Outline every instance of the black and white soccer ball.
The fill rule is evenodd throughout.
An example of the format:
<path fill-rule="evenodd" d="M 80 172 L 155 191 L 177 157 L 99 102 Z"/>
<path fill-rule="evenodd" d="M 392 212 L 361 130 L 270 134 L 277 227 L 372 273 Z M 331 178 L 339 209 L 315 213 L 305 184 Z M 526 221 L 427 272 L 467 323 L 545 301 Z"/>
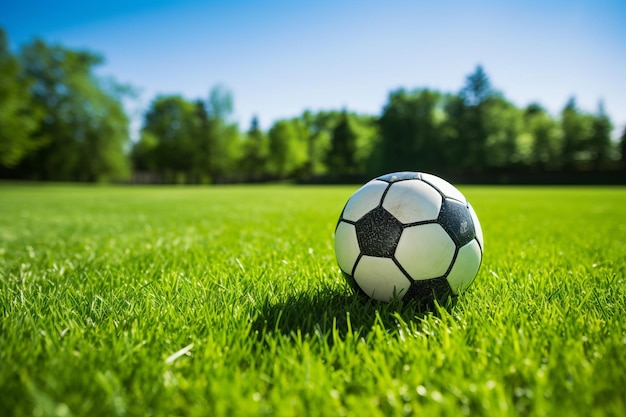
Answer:
<path fill-rule="evenodd" d="M 399 172 L 381 176 L 365 184 L 349 198 L 340 216 L 335 232 L 335 251 L 338 264 L 351 286 L 358 292 L 377 300 L 387 302 L 394 299 L 409 300 L 415 299 L 422 303 L 445 300 L 450 296 L 456 296 L 472 283 L 480 267 L 484 247 L 482 230 L 476 213 L 462 193 L 450 183 L 432 174 L 413 172 Z"/>

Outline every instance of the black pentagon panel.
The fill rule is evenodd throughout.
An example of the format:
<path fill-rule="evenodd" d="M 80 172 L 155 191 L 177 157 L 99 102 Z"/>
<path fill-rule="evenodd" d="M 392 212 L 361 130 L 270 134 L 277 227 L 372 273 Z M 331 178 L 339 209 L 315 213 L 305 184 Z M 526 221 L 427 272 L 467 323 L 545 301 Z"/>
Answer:
<path fill-rule="evenodd" d="M 399 172 L 387 174 L 376 178 L 378 180 L 384 181 L 389 183 L 393 183 L 399 181 L 418 179 L 421 179 L 421 173 L 415 172 L 405 171 L 407 172 Z"/>
<path fill-rule="evenodd" d="M 459 247 L 469 243 L 475 236 L 475 230 L 469 209 L 466 205 L 458 201 L 446 198 L 444 200 L 437 220 L 450 235 Z"/>
<path fill-rule="evenodd" d="M 432 304 L 434 300 L 441 302 L 445 301 L 448 297 L 453 295 L 452 290 L 446 278 L 443 277 L 425 280 L 417 280 L 412 282 L 411 285 L 402 299 L 405 301 L 417 301 L 419 304 L 428 306 Z"/>
<path fill-rule="evenodd" d="M 357 238 L 362 255 L 392 258 L 403 230 L 402 223 L 382 207 L 377 207 L 366 214 L 355 223 Z"/>

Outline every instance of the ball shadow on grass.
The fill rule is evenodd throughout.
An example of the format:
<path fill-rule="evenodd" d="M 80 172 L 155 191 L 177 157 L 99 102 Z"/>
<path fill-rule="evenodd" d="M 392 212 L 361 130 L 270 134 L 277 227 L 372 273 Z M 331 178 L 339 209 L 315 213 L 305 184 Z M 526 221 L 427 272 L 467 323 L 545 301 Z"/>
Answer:
<path fill-rule="evenodd" d="M 267 300 L 261 304 L 258 315 L 252 324 L 251 333 L 262 339 L 269 334 L 279 334 L 283 336 L 312 336 L 325 338 L 328 344 L 333 344 L 334 337 L 338 336 L 343 340 L 347 336 L 364 337 L 378 325 L 389 331 L 397 329 L 401 321 L 407 322 L 416 322 L 430 314 L 439 315 L 441 309 L 451 310 L 456 305 L 456 296 L 440 302 L 426 302 L 393 300 L 389 303 L 379 302 L 346 288 L 319 289 L 300 293 L 278 302 Z"/>

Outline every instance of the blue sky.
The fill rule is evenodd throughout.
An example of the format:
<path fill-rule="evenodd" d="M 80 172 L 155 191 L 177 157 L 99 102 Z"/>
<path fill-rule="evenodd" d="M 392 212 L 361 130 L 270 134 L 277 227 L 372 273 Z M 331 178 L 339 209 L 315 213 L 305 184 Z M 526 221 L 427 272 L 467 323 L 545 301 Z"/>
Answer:
<path fill-rule="evenodd" d="M 245 130 L 256 113 L 265 129 L 278 118 L 300 115 L 303 110 L 346 109 L 379 115 L 390 91 L 399 87 L 414 88 L 427 87 L 449 92 L 459 91 L 466 77 L 479 63 L 484 67 L 494 86 L 519 107 L 537 101 L 556 115 L 573 95 L 582 110 L 595 112 L 601 99 L 620 135 L 626 125 L 626 1 L 535 1 L 449 1 L 325 1 L 197 1 L 145 0 L 71 1 L 0 0 L 0 24 L 7 32 L 13 49 L 37 37 L 69 47 L 88 49 L 102 54 L 107 61 L 98 72 L 139 88 L 140 94 L 133 107 L 136 129 L 142 112 L 157 94 L 181 94 L 190 99 L 205 98 L 213 85 L 223 84 L 234 93 L 235 118 Z"/>

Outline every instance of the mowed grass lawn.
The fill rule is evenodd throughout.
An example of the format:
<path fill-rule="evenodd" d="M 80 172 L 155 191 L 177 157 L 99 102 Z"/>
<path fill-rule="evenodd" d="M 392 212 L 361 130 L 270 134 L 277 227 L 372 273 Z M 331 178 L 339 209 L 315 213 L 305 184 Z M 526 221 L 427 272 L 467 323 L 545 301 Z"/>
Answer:
<path fill-rule="evenodd" d="M 334 260 L 333 231 L 345 201 L 358 187 L 237 186 L 211 187 L 106 187 L 3 184 L 0 191 L 0 416 L 195 416 L 250 415 L 302 416 L 363 415 L 371 416 L 432 415 L 626 416 L 626 188 L 553 188 L 460 187 L 477 211 L 485 234 L 485 256 L 477 279 L 453 307 L 423 314 L 413 305 L 388 305 L 369 302 L 352 295 Z"/>

